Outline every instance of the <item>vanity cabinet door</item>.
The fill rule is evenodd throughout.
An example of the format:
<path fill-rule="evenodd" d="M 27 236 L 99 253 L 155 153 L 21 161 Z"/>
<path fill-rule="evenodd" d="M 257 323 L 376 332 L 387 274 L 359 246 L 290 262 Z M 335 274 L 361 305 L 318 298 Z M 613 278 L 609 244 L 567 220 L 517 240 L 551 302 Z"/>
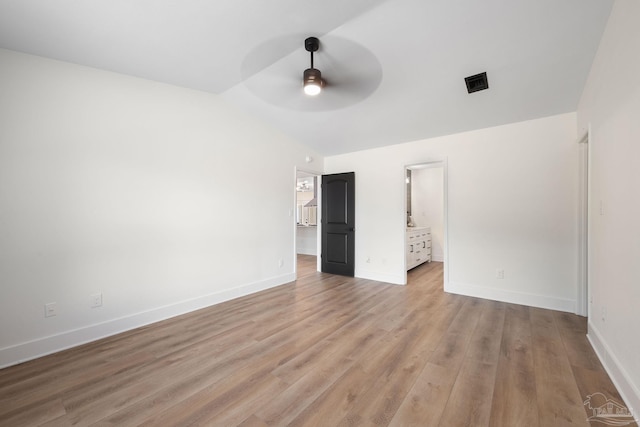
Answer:
<path fill-rule="evenodd" d="M 406 258 L 407 270 L 411 269 L 412 268 L 416 265 L 415 262 L 415 252 L 416 246 L 415 242 L 414 242 L 409 241 L 407 245 Z"/>

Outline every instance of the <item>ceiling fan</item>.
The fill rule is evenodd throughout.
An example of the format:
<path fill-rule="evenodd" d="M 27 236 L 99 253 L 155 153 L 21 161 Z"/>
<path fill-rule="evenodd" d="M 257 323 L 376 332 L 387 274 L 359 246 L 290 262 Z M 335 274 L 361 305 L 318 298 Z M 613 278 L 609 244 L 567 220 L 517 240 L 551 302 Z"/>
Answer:
<path fill-rule="evenodd" d="M 376 91 L 382 79 L 382 69 L 380 63 L 373 53 L 363 45 L 349 39 L 333 35 L 315 36 L 304 36 L 297 34 L 269 40 L 257 46 L 246 56 L 242 66 L 243 83 L 247 89 L 262 100 L 277 107 L 300 111 L 326 111 L 344 108 L 362 101 Z M 311 58 L 310 68 L 302 68 L 304 54 Z M 303 83 L 301 89 L 299 72 L 303 70 Z M 316 59 L 320 68 L 316 68 Z"/>

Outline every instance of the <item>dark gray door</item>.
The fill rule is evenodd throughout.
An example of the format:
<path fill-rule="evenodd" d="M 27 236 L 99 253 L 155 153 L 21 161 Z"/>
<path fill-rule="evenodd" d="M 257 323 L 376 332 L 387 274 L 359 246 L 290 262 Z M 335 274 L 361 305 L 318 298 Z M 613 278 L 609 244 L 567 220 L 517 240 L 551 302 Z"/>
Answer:
<path fill-rule="evenodd" d="M 322 232 L 321 241 L 322 256 L 321 268 L 323 272 L 354 277 L 355 233 L 355 176 L 353 172 L 322 176 Z"/>

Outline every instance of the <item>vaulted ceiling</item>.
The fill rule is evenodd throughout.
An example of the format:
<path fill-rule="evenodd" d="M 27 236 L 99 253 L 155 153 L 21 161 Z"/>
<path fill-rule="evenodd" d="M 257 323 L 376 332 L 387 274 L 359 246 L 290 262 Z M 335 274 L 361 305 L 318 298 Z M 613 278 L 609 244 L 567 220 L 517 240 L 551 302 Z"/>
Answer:
<path fill-rule="evenodd" d="M 614 0 L 269 0 L 0 0 L 0 47 L 217 94 L 323 154 L 330 155 L 427 138 L 575 111 L 610 10 Z M 320 38 L 320 48 L 313 59 L 327 81 L 326 89 L 315 98 L 302 93 L 302 71 L 309 66 L 309 54 L 304 49 L 304 39 L 310 35 Z M 468 95 L 464 77 L 486 71 L 490 89 Z"/>

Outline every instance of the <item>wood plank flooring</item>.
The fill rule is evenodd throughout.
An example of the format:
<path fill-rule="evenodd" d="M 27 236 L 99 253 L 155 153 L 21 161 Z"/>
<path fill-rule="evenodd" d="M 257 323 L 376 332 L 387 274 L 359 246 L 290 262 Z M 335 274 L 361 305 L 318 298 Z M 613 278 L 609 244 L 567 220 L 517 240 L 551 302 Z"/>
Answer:
<path fill-rule="evenodd" d="M 582 401 L 596 391 L 623 402 L 585 338 L 586 320 L 569 314 L 443 293 L 443 264 L 432 262 L 412 270 L 406 287 L 315 272 L 316 257 L 298 256 L 298 281 L 138 329 L 0 371 L 0 426 L 266 426 L 590 426 Z"/>

